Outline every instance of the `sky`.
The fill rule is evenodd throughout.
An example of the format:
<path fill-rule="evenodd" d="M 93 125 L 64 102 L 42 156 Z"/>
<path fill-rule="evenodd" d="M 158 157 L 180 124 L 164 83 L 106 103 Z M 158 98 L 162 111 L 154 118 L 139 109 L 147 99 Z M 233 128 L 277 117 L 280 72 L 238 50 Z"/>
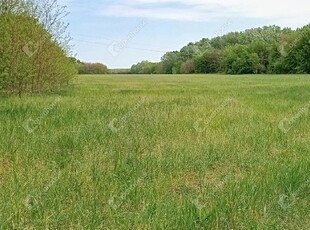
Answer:
<path fill-rule="evenodd" d="M 141 0 L 59 0 L 59 5 L 66 5 L 69 14 L 64 20 L 69 23 L 68 31 L 72 38 L 73 52 L 79 60 L 86 62 L 100 62 L 105 64 L 110 68 L 129 68 L 133 65 L 143 60 L 158 62 L 167 51 L 179 50 L 190 42 L 198 41 L 204 38 L 210 38 L 222 35 L 233 31 L 237 31 L 269 25 L 275 25 L 294 28 L 301 27 L 310 23 L 310 0 L 248 0 Z"/>

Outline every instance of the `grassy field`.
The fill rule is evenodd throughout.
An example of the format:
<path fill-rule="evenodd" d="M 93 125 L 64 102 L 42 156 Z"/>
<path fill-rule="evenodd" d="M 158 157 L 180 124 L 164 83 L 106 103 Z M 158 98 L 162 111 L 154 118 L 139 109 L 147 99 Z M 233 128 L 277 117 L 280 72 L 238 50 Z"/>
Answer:
<path fill-rule="evenodd" d="M 58 94 L 27 96 L 23 98 L 0 96 L 0 229 L 221 229 L 310 229 L 310 126 L 309 122 L 310 98 L 310 76 L 305 75 L 289 76 L 253 76 L 185 75 L 181 76 L 78 76 L 73 86 Z"/>

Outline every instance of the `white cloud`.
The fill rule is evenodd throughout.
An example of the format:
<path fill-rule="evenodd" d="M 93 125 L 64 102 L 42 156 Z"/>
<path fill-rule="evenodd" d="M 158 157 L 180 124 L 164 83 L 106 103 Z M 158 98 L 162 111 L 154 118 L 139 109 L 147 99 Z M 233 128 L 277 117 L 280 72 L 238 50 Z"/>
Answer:
<path fill-rule="evenodd" d="M 295 26 L 300 26 L 310 22 L 309 16 L 310 0 L 285 0 L 281 1 L 277 0 L 273 1 L 267 0 L 254 0 L 250 1 L 242 0 L 227 0 L 223 1 L 215 0 L 132 0 L 130 1 L 120 0 L 113 4 L 106 6 L 102 13 L 107 16 L 124 17 L 140 17 L 152 19 L 160 19 L 184 21 L 208 21 L 220 18 L 251 18 L 272 20 L 280 25 Z"/>

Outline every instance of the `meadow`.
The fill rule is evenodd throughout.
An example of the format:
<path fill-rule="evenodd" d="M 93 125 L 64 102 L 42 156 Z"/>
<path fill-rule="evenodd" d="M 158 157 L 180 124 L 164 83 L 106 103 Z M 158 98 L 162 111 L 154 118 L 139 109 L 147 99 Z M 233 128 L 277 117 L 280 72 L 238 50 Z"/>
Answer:
<path fill-rule="evenodd" d="M 309 120 L 310 100 L 310 75 L 255 75 L 235 76 L 211 75 L 106 75 L 94 76 L 79 75 L 73 84 L 61 92 L 42 95 L 29 95 L 22 98 L 0 95 L 0 229 L 223 229 L 310 229 L 310 127 Z"/>

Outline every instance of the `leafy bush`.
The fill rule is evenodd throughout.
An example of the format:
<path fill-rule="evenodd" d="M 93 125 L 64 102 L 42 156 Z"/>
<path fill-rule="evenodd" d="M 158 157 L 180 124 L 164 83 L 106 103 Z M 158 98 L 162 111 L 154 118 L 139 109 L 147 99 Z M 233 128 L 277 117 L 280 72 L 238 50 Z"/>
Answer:
<path fill-rule="evenodd" d="M 67 53 L 64 48 L 66 44 L 61 45 L 61 40 L 54 39 L 51 33 L 45 29 L 45 25 L 40 23 L 39 18 L 34 18 L 32 9 L 39 6 L 36 1 L 26 1 L 16 0 L 12 2 L 8 0 L 4 0 L 0 2 L 0 26 L 1 30 L 0 43 L 0 89 L 8 93 L 17 94 L 20 96 L 24 93 L 31 92 L 43 92 L 56 89 L 68 83 L 73 78 L 76 73 L 74 66 L 67 56 Z M 56 19 L 57 22 L 57 18 L 50 18 L 50 20 Z"/>

